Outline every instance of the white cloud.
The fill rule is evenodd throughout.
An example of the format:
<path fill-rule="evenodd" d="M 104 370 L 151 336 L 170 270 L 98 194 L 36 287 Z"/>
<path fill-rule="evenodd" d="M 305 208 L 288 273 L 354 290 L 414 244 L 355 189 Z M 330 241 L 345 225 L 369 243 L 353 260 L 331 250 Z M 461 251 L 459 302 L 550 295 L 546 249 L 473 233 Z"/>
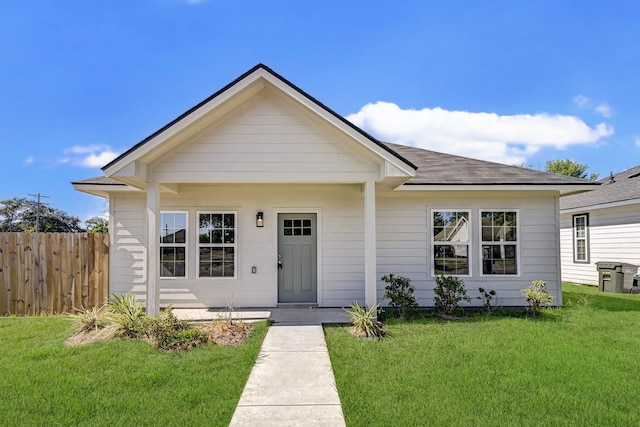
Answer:
<path fill-rule="evenodd" d="M 584 95 L 579 95 L 574 97 L 572 101 L 575 106 L 580 109 L 587 109 L 592 111 L 606 118 L 609 118 L 613 116 L 614 112 L 612 108 L 609 104 L 605 102 L 601 102 L 594 106 L 594 101 L 590 98 Z"/>
<path fill-rule="evenodd" d="M 640 147 L 640 137 L 638 137 L 635 142 L 636 144 L 636 146 Z"/>
<path fill-rule="evenodd" d="M 110 146 L 94 144 L 93 145 L 81 146 L 74 146 L 68 149 L 64 150 L 65 157 L 58 159 L 58 163 L 71 163 L 78 166 L 94 168 L 98 168 L 104 166 L 112 160 L 119 154 L 112 150 Z"/>
<path fill-rule="evenodd" d="M 23 165 L 28 166 L 35 162 L 35 158 L 33 156 L 29 156 L 23 161 Z"/>
<path fill-rule="evenodd" d="M 606 103 L 600 103 L 599 105 L 595 107 L 594 111 L 602 115 L 603 117 L 608 118 L 612 117 L 613 113 L 613 111 L 611 107 Z"/>
<path fill-rule="evenodd" d="M 613 134 L 613 128 L 603 122 L 591 127 L 575 116 L 540 114 L 524 114 L 503 116 L 492 113 L 480 113 L 461 111 L 450 111 L 439 108 L 425 108 L 421 110 L 403 110 L 395 104 L 386 102 L 365 105 L 358 113 L 346 117 L 353 123 L 383 140 L 453 154 L 510 164 L 520 164 L 543 147 L 562 149 L 572 145 L 593 144 Z"/>
<path fill-rule="evenodd" d="M 582 109 L 586 108 L 590 108 L 591 104 L 591 100 L 587 96 L 581 95 L 579 95 L 573 98 L 573 102 L 577 107 Z"/>

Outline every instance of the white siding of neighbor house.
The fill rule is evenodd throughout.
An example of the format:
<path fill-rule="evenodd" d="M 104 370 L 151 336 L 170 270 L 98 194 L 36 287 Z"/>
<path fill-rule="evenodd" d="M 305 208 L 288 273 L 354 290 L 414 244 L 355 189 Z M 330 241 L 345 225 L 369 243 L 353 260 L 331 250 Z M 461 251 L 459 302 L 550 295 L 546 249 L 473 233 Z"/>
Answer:
<path fill-rule="evenodd" d="M 320 252 L 318 305 L 328 307 L 348 306 L 353 300 L 364 304 L 364 233 L 362 185 L 203 185 L 183 185 L 181 194 L 161 194 L 162 210 L 189 211 L 188 279 L 160 279 L 161 303 L 165 305 L 171 302 L 177 307 L 224 307 L 228 302 L 237 307 L 269 307 L 277 305 L 277 249 L 276 220 L 278 212 L 317 212 Z M 504 306 L 525 306 L 520 290 L 537 278 L 547 281 L 549 291 L 559 299 L 560 291 L 558 261 L 556 198 L 552 192 L 429 192 L 403 191 L 399 192 L 378 192 L 377 200 L 377 278 L 390 272 L 411 278 L 421 305 L 432 306 L 434 281 L 431 275 L 431 257 L 428 218 L 431 209 L 470 209 L 472 222 L 471 258 L 472 276 L 464 278 L 467 289 L 473 298 L 472 305 L 480 305 L 478 286 L 497 291 L 497 304 Z M 115 216 L 113 230 L 111 292 L 123 293 L 131 290 L 145 297 L 145 242 L 144 196 L 112 195 L 112 210 Z M 232 279 L 196 279 L 196 211 L 237 211 L 238 278 Z M 480 209 L 517 209 L 519 213 L 519 276 L 481 276 L 479 214 Z M 265 227 L 260 229 L 254 225 L 257 211 L 264 211 Z M 384 304 L 384 282 L 378 281 L 378 301 Z M 251 266 L 257 266 L 257 274 L 251 274 Z"/>
<path fill-rule="evenodd" d="M 237 108 L 230 114 L 201 131 L 169 153 L 158 159 L 151 166 L 151 180 L 166 182 L 218 183 L 231 182 L 297 182 L 362 182 L 368 179 L 378 179 L 380 175 L 380 160 L 372 161 L 372 157 L 357 142 L 352 141 L 312 116 L 305 113 L 282 97 L 267 93 Z"/>
<path fill-rule="evenodd" d="M 378 277 L 391 273 L 411 278 L 420 305 L 432 307 L 435 283 L 432 274 L 429 217 L 431 209 L 471 210 L 471 222 L 470 260 L 472 271 L 471 277 L 463 277 L 467 291 L 473 299 L 471 305 L 483 305 L 479 298 L 479 287 L 497 291 L 495 303 L 502 306 L 526 306 L 520 290 L 529 286 L 534 279 L 546 280 L 549 292 L 556 297 L 556 304 L 561 304 L 561 287 L 559 281 L 558 258 L 556 199 L 552 192 L 491 192 L 487 191 L 467 192 L 418 192 L 408 191 L 379 194 L 377 200 L 377 249 Z M 502 275 L 481 276 L 481 252 L 479 211 L 493 209 L 517 210 L 519 214 L 519 274 L 515 276 Z M 383 299 L 385 282 L 378 281 L 378 299 Z"/>
<path fill-rule="evenodd" d="M 598 274 L 596 262 L 602 261 L 621 262 L 640 266 L 640 205 L 628 205 L 608 208 L 588 210 L 578 212 L 566 213 L 561 214 L 561 248 L 562 280 L 574 283 L 593 285 L 598 285 Z M 589 253 L 589 263 L 575 263 L 573 257 L 573 215 L 589 213 L 588 241 Z"/>

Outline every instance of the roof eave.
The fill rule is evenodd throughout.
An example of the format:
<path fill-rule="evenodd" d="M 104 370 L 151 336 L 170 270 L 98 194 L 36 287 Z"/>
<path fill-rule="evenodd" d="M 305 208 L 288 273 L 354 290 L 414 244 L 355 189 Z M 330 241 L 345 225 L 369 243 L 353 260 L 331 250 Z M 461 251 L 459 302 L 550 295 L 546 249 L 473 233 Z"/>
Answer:
<path fill-rule="evenodd" d="M 592 185 L 586 184 L 538 184 L 516 183 L 493 183 L 461 184 L 455 183 L 451 184 L 443 183 L 428 184 L 420 183 L 409 183 L 402 184 L 397 190 L 404 191 L 477 191 L 481 190 L 494 191 L 558 191 L 561 195 L 566 194 L 570 194 L 592 190 L 594 188 L 586 188 L 586 186 L 593 187 Z"/>
<path fill-rule="evenodd" d="M 571 213 L 582 212 L 591 210 L 611 208 L 636 204 L 640 204 L 640 198 L 626 200 L 596 204 L 580 206 L 571 207 L 571 208 L 560 209 L 560 213 L 564 214 L 567 213 Z"/>
<path fill-rule="evenodd" d="M 77 191 L 86 193 L 105 198 L 109 198 L 109 195 L 113 192 L 132 192 L 141 191 L 140 189 L 124 184 L 106 184 L 90 183 L 72 182 L 73 189 Z"/>

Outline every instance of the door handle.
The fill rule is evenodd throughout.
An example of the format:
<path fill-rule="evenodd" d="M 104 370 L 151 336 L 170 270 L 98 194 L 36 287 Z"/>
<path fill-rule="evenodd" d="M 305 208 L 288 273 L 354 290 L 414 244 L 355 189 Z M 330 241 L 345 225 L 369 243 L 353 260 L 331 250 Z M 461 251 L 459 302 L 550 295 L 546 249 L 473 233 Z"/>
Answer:
<path fill-rule="evenodd" d="M 278 270 L 282 270 L 283 269 L 283 265 L 282 261 L 279 260 L 278 263 Z"/>

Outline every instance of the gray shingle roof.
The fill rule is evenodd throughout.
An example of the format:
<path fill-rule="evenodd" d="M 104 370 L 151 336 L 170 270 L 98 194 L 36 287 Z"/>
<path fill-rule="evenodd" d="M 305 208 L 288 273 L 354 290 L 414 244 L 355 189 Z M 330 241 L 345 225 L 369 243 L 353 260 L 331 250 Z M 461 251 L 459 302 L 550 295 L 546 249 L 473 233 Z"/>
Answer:
<path fill-rule="evenodd" d="M 640 199 L 640 165 L 613 175 L 613 179 L 610 177 L 605 178 L 598 181 L 601 185 L 593 191 L 564 197 L 560 198 L 560 208 L 564 210 L 623 201 L 636 199 Z"/>
<path fill-rule="evenodd" d="M 593 183 L 586 180 L 559 175 L 513 166 L 473 159 L 390 143 L 385 143 L 388 147 L 409 160 L 418 167 L 416 174 L 406 185 L 577 185 L 585 184 L 585 189 L 593 188 Z"/>
<path fill-rule="evenodd" d="M 387 149 L 406 159 L 417 167 L 415 176 L 404 185 L 577 185 L 584 185 L 586 190 L 598 187 L 591 181 L 548 173 L 539 171 L 453 155 L 390 143 L 383 143 Z M 126 185 L 121 182 L 104 176 L 77 181 L 72 184 L 89 185 Z M 586 194 L 581 194 L 573 197 L 586 196 Z"/>

